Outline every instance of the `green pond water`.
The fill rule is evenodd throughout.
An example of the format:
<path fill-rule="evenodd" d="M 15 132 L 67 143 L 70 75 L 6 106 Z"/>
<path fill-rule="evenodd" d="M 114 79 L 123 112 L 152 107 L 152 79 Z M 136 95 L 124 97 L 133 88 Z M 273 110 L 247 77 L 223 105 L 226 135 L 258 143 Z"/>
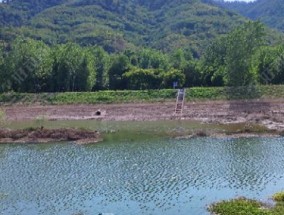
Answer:
<path fill-rule="evenodd" d="M 139 133 L 136 128 L 136 133 L 110 135 L 106 136 L 105 141 L 94 145 L 76 145 L 71 143 L 35 144 L 6 144 L 0 145 L 0 214 L 7 215 L 96 215 L 100 214 L 111 215 L 139 214 L 152 215 L 204 215 L 209 214 L 206 209 L 209 204 L 220 200 L 243 196 L 266 201 L 276 192 L 284 189 L 284 138 L 242 138 L 238 139 L 226 138 L 199 138 L 178 140 L 160 135 L 150 135 L 144 130 Z M 134 124 L 127 129 L 135 131 Z M 147 126 L 148 130 L 153 130 L 155 126 Z"/>

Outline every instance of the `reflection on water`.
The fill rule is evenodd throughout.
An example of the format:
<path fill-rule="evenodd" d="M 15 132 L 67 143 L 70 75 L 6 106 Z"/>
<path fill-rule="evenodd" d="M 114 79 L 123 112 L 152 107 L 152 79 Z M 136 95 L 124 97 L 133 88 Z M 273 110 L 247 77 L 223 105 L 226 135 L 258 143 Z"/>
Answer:
<path fill-rule="evenodd" d="M 158 215 L 187 214 L 208 214 L 205 207 L 212 202 L 242 195 L 255 198 L 265 198 L 284 187 L 284 172 L 283 161 L 284 143 L 282 138 L 219 139 L 205 138 L 186 140 L 160 139 L 155 138 L 137 142 L 132 140 L 124 141 L 108 141 L 97 145 L 81 146 L 69 144 L 29 145 L 0 145 L 0 165 L 1 169 L 0 186 L 0 214 L 11 215 L 17 214 L 26 215 L 38 214 L 49 215 L 55 214 L 66 215 L 82 214 L 87 215 L 95 215 L 101 213 L 112 213 L 116 215 L 135 214 Z"/>

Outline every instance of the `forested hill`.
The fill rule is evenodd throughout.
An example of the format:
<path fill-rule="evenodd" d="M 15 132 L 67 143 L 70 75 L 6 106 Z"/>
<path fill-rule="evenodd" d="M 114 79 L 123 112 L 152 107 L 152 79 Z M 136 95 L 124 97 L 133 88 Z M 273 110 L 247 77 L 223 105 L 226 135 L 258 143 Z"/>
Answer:
<path fill-rule="evenodd" d="M 109 52 L 120 51 L 127 48 L 133 48 L 142 46 L 159 49 L 168 52 L 180 47 L 189 48 L 197 55 L 208 45 L 210 41 L 218 35 L 227 33 L 246 20 L 237 14 L 198 0 L 84 0 L 4 0 L 8 3 L 0 3 L 0 39 L 7 41 L 11 40 L 20 35 L 42 40 L 47 44 L 64 43 L 68 41 L 72 41 L 84 45 L 99 45 Z"/>
<path fill-rule="evenodd" d="M 225 8 L 228 9 L 238 12 L 243 15 L 254 20 L 259 20 L 271 27 L 284 31 L 284 0 L 258 0 L 252 3 L 238 2 L 226 2 L 222 0 L 214 0 L 216 1 L 218 5 L 220 5 Z"/>

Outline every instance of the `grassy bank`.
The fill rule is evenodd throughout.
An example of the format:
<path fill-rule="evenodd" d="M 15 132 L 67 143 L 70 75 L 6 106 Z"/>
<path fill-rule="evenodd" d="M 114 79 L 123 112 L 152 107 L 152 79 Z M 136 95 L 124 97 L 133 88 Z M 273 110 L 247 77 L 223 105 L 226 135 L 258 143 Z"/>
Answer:
<path fill-rule="evenodd" d="M 6 93 L 0 94 L 0 104 L 8 104 L 21 103 L 30 104 L 34 103 L 49 104 L 87 104 L 110 103 L 148 102 L 176 101 L 175 100 L 177 90 L 172 89 L 164 89 L 162 90 L 154 90 L 132 91 L 128 90 L 122 91 L 109 91 L 87 92 L 77 92 L 55 93 L 42 93 L 38 94 L 22 93 Z M 284 85 L 272 85 L 270 86 L 244 87 L 233 88 L 219 87 L 196 87 L 187 89 L 186 98 L 188 101 L 193 100 L 220 100 L 266 98 L 284 98 Z"/>
<path fill-rule="evenodd" d="M 284 213 L 284 192 L 279 192 L 279 193 L 274 194 L 273 199 L 276 203 L 273 207 L 271 206 L 265 205 L 265 204 L 258 201 L 244 198 L 234 199 L 232 200 L 219 202 L 214 204 L 210 206 L 209 210 L 212 214 L 225 215 L 279 215 L 283 215 Z"/>

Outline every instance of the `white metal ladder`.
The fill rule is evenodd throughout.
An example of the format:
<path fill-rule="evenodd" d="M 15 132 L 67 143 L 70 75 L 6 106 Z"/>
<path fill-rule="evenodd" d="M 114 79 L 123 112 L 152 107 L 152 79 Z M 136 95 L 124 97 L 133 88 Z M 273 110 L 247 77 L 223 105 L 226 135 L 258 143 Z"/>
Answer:
<path fill-rule="evenodd" d="M 184 106 L 185 96 L 185 89 L 179 89 L 178 92 L 176 101 L 175 114 L 178 115 L 182 115 Z"/>

